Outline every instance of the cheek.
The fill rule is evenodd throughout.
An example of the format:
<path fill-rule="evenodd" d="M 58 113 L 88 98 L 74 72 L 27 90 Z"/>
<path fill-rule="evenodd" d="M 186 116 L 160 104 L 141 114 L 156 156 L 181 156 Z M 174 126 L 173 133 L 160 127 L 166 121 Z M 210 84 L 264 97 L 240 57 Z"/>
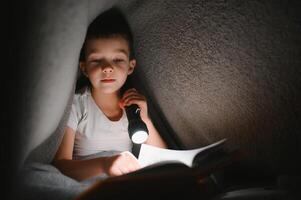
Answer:
<path fill-rule="evenodd" d="M 90 67 L 89 69 L 88 67 L 88 72 L 91 74 L 97 73 L 96 72 L 100 69 L 97 67 Z"/>
<path fill-rule="evenodd" d="M 87 73 L 90 79 L 91 78 L 96 78 L 99 74 L 99 72 L 101 69 L 97 67 L 92 67 L 94 68 L 90 67 L 92 68 L 88 69 Z"/>
<path fill-rule="evenodd" d="M 118 66 L 120 67 L 116 68 L 116 73 L 120 74 L 118 75 L 121 76 L 127 76 L 128 71 L 128 67 L 126 66 Z"/>
<path fill-rule="evenodd" d="M 123 85 L 126 81 L 127 77 L 122 77 L 124 78 L 120 79 L 120 83 L 122 87 Z"/>
<path fill-rule="evenodd" d="M 121 70 L 123 71 L 120 71 L 118 77 L 120 78 L 118 78 L 121 85 L 122 83 L 122 86 L 125 82 L 127 78 L 128 74 L 126 73 L 129 71 L 125 70 Z"/>

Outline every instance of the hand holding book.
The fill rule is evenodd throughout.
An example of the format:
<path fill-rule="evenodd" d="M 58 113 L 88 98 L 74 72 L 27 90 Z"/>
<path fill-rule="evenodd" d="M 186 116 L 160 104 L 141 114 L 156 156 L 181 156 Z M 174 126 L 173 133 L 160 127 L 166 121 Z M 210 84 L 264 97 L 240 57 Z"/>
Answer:
<path fill-rule="evenodd" d="M 113 197 L 117 199 L 122 197 L 125 198 L 133 198 L 148 193 L 150 199 L 156 198 L 158 195 L 167 199 L 171 196 L 178 197 L 181 199 L 194 196 L 208 197 L 217 192 L 216 186 L 211 186 L 209 177 L 217 171 L 230 164 L 237 159 L 237 151 L 226 152 L 223 147 L 226 140 L 226 138 L 205 147 L 191 150 L 176 150 L 164 149 L 144 144 L 142 145 L 138 160 L 142 168 L 138 170 L 121 176 L 113 177 L 97 183 L 84 193 L 77 199 L 91 199 L 91 197 L 104 198 Z M 133 193 L 128 191 L 136 191 Z M 154 191 L 151 193 L 148 191 Z"/>

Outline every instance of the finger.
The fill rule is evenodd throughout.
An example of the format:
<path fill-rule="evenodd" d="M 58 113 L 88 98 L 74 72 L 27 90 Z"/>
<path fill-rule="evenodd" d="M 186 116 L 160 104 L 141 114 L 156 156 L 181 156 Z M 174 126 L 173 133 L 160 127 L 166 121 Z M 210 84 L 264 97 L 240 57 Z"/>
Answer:
<path fill-rule="evenodd" d="M 123 93 L 126 94 L 130 92 L 136 92 L 138 91 L 134 88 L 132 88 L 127 90 Z"/>
<path fill-rule="evenodd" d="M 125 106 L 129 106 L 133 104 L 139 105 L 137 106 L 141 109 L 145 106 L 145 102 L 146 103 L 144 99 L 138 98 L 132 98 L 134 99 L 130 99 L 123 103 L 125 104 L 122 104 Z"/>
<path fill-rule="evenodd" d="M 124 105 L 124 101 L 134 95 L 135 96 L 144 96 L 140 94 L 136 91 L 131 91 L 129 92 L 128 93 L 123 95 L 119 102 L 120 107 L 123 107 Z"/>
<path fill-rule="evenodd" d="M 135 98 L 137 98 L 142 99 L 146 101 L 146 99 L 143 95 L 139 94 L 132 94 L 126 97 L 121 99 L 121 101 L 123 104 L 130 99 Z"/>
<path fill-rule="evenodd" d="M 132 93 L 139 93 L 135 88 L 131 88 L 133 89 L 130 89 L 123 93 L 123 96 L 126 96 Z"/>
<path fill-rule="evenodd" d="M 138 165 L 139 167 L 139 163 L 138 160 L 131 152 L 127 151 L 126 152 L 125 150 L 124 155 L 126 155 L 126 156 L 130 161 L 130 163 L 136 165 L 137 166 Z"/>
<path fill-rule="evenodd" d="M 136 93 L 132 93 L 122 98 L 123 101 L 129 98 L 137 96 L 138 97 L 145 98 L 142 94 Z"/>
<path fill-rule="evenodd" d="M 129 171 L 132 172 L 138 170 L 137 166 L 134 164 L 129 164 L 128 167 Z"/>
<path fill-rule="evenodd" d="M 141 167 L 138 161 L 133 161 L 130 166 L 131 170 L 134 171 L 135 171 L 141 168 Z"/>
<path fill-rule="evenodd" d="M 132 169 L 131 164 L 131 159 L 134 159 L 132 158 L 131 158 L 128 151 L 126 151 L 121 153 L 122 158 L 121 162 L 122 161 L 119 166 L 120 171 L 124 174 L 128 173 L 134 170 Z"/>
<path fill-rule="evenodd" d="M 130 96 L 125 99 L 123 99 L 122 104 L 125 105 L 126 105 L 126 103 L 133 99 L 138 99 L 142 101 L 146 101 L 145 97 L 140 95 L 132 95 Z"/>
<path fill-rule="evenodd" d="M 132 171 L 129 170 L 131 169 L 127 169 L 129 168 L 124 166 L 120 168 L 120 170 L 122 174 L 126 174 Z"/>
<path fill-rule="evenodd" d="M 115 176 L 119 176 L 124 174 L 122 169 L 119 167 L 118 168 L 115 172 Z"/>
<path fill-rule="evenodd" d="M 119 165 L 119 170 L 123 173 L 121 174 L 125 174 L 131 172 L 130 166 L 128 165 L 130 165 L 130 161 L 128 159 L 128 155 L 124 153 L 122 153 L 122 157 L 123 157 Z"/>
<path fill-rule="evenodd" d="M 132 91 L 129 91 L 123 94 L 122 99 L 124 99 L 131 95 L 141 95 L 138 91 L 134 90 L 130 90 Z"/>
<path fill-rule="evenodd" d="M 132 153 L 128 151 L 123 151 L 125 152 L 120 153 L 127 157 L 131 159 L 133 159 L 137 160 L 137 159 Z"/>
<path fill-rule="evenodd" d="M 136 88 L 131 88 L 126 91 L 137 91 Z"/>
<path fill-rule="evenodd" d="M 124 151 L 120 153 L 122 155 L 128 158 L 129 156 L 130 158 L 132 154 L 133 155 L 131 152 L 128 151 Z"/>
<path fill-rule="evenodd" d="M 117 176 L 122 175 L 122 172 L 119 167 L 115 167 L 109 171 L 109 176 Z"/>
<path fill-rule="evenodd" d="M 132 153 L 128 152 L 127 151 L 127 155 L 130 161 L 129 160 L 130 165 L 129 163 L 129 168 L 133 171 L 140 169 L 141 167 L 138 161 L 138 160 Z"/>

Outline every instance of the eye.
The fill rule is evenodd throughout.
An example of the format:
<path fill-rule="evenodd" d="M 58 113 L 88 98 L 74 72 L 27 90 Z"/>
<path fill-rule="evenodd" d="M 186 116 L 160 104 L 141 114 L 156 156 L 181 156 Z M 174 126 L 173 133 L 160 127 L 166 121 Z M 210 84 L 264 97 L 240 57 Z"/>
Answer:
<path fill-rule="evenodd" d="M 117 58 L 113 60 L 115 63 L 120 63 L 125 62 L 125 60 L 121 58 Z"/>
<path fill-rule="evenodd" d="M 94 60 L 90 60 L 89 63 L 91 65 L 98 65 L 102 63 L 102 60 L 100 59 L 92 59 Z"/>

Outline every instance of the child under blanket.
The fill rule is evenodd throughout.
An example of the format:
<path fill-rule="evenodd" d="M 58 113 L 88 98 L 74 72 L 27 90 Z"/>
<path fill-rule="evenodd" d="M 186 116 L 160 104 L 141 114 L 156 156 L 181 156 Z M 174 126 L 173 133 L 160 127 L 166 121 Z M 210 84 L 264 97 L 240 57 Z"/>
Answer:
<path fill-rule="evenodd" d="M 87 85 L 83 86 L 74 97 L 71 112 L 65 130 L 63 139 L 53 161 L 53 163 L 61 172 L 70 177 L 80 181 L 103 174 L 110 176 L 116 176 L 128 173 L 136 170 L 140 168 L 138 161 L 130 152 L 132 147 L 132 143 L 129 137 L 128 130 L 128 121 L 124 107 L 134 104 L 137 104 L 140 109 L 140 114 L 141 118 L 146 124 L 149 131 L 149 137 L 145 143 L 163 148 L 166 148 L 166 144 L 163 140 L 153 124 L 148 114 L 146 98 L 134 88 L 127 90 L 123 94 L 120 92 L 126 81 L 128 76 L 133 73 L 136 65 L 134 54 L 132 34 L 128 24 L 122 14 L 115 7 L 100 15 L 89 25 L 84 43 L 81 52 L 79 65 L 80 71 L 87 81 Z M 96 155 L 101 152 L 107 151 L 113 151 L 120 152 L 113 155 L 102 156 L 84 159 L 91 155 Z"/>

